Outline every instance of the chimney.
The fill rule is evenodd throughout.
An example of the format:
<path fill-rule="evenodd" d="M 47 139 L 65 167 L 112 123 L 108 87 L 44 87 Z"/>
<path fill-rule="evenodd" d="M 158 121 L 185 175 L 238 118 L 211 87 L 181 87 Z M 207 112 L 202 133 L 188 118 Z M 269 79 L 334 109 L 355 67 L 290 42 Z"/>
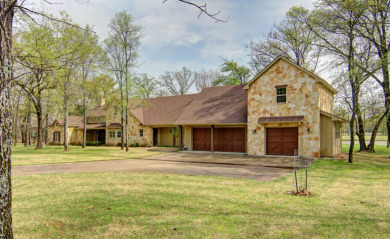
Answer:
<path fill-rule="evenodd" d="M 99 101 L 99 106 L 103 106 L 105 104 L 105 100 L 103 96 L 102 96 Z"/>

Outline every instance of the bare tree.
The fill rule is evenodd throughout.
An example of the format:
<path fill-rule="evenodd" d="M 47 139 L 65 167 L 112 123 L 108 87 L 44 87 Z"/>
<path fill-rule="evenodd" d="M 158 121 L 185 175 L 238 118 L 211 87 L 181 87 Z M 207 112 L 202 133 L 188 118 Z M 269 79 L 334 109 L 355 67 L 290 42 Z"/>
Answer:
<path fill-rule="evenodd" d="M 143 99 L 147 99 L 153 96 L 155 96 L 159 87 L 159 83 L 158 82 L 155 78 L 144 73 L 134 78 L 134 82 L 136 86 L 138 89 L 138 93 Z"/>
<path fill-rule="evenodd" d="M 282 20 L 279 24 L 275 24 L 271 30 L 267 34 L 263 34 L 263 39 L 259 41 L 252 41 L 247 46 L 250 50 L 251 60 L 249 64 L 255 71 L 259 72 L 270 63 L 278 56 L 283 56 L 295 62 L 296 64 L 306 68 L 314 72 L 317 68 L 321 54 L 321 48 L 317 47 L 312 43 L 316 41 L 317 36 L 313 32 L 309 30 L 305 23 L 299 20 L 298 16 L 308 17 L 310 11 L 302 7 L 292 7 L 287 13 L 284 20 Z"/>
<path fill-rule="evenodd" d="M 171 72 L 166 71 L 165 74 L 160 77 L 161 81 L 161 85 L 172 95 L 183 95 L 188 94 L 189 90 L 194 83 L 195 82 L 195 78 L 193 76 L 193 72 L 187 68 L 183 66 L 182 70 Z"/>
<path fill-rule="evenodd" d="M 201 92 L 204 88 L 211 87 L 213 86 L 213 82 L 214 82 L 221 77 L 221 73 L 217 70 L 207 70 L 203 69 L 199 71 L 195 71 L 194 75 L 195 81 L 195 86 L 198 92 Z"/>

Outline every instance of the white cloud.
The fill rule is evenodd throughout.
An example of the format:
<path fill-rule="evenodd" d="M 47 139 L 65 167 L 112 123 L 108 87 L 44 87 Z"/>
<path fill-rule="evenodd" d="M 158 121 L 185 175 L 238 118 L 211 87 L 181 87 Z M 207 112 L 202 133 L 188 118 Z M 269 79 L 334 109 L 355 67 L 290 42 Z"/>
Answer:
<path fill-rule="evenodd" d="M 144 63 L 139 70 L 157 76 L 161 74 L 166 70 L 172 70 L 179 69 L 182 65 L 190 66 L 194 69 L 207 68 L 218 68 L 221 62 L 220 57 L 233 58 L 243 64 L 249 61 L 248 53 L 244 45 L 252 39 L 258 39 L 261 34 L 267 32 L 271 27 L 273 23 L 281 20 L 289 8 L 294 5 L 301 5 L 305 7 L 311 7 L 314 0 L 279 0 L 275 1 L 263 0 L 248 0 L 244 1 L 226 0 L 204 0 L 210 12 L 222 12 L 217 16 L 222 19 L 230 18 L 228 23 L 217 23 L 203 14 L 198 20 L 199 11 L 194 7 L 181 3 L 176 0 L 169 0 L 165 3 L 161 0 L 91 0 L 89 4 L 80 4 L 76 1 L 68 0 L 61 6 L 55 5 L 50 7 L 55 11 L 61 8 L 66 9 L 76 23 L 83 25 L 88 23 L 95 26 L 95 31 L 103 38 L 107 37 L 109 19 L 118 11 L 125 10 L 132 14 L 138 24 L 143 26 L 143 36 L 140 52 Z"/>

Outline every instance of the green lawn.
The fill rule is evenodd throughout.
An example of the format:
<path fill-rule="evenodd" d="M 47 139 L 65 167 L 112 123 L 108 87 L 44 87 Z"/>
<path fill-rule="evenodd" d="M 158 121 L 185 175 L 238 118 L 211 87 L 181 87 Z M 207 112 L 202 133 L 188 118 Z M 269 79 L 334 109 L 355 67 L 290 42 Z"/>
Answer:
<path fill-rule="evenodd" d="M 69 151 L 65 153 L 63 146 L 48 146 L 36 151 L 35 146 L 24 147 L 24 146 L 20 144 L 12 148 L 13 152 L 12 157 L 12 166 L 26 165 L 43 164 L 66 163 L 109 160 L 126 159 L 134 159 L 146 157 L 161 154 L 161 152 L 156 152 L 146 151 L 147 148 L 137 147 L 133 147 L 129 148 L 129 152 L 125 152 L 125 150 L 121 150 L 120 147 L 88 146 L 84 149 L 79 146 L 70 146 Z"/>
<path fill-rule="evenodd" d="M 377 135 L 376 137 L 376 141 L 387 141 L 387 136 L 385 135 Z M 342 135 L 342 140 L 345 141 L 350 141 L 350 136 L 344 135 L 343 137 Z M 365 140 L 368 141 L 370 141 L 371 137 L 371 134 L 366 134 L 365 136 Z M 355 134 L 355 140 L 357 140 L 358 142 L 358 138 Z"/>
<path fill-rule="evenodd" d="M 309 191 L 313 193 L 313 198 L 294 196 L 282 193 L 292 189 L 292 174 L 269 183 L 217 177 L 192 176 L 152 173 L 102 173 L 58 174 L 31 176 L 17 176 L 13 178 L 13 207 L 15 238 L 22 238 L 390 238 L 390 162 L 387 149 L 377 149 L 377 155 L 356 153 L 355 164 L 350 164 L 343 160 L 317 160 L 312 166 L 309 172 Z"/>

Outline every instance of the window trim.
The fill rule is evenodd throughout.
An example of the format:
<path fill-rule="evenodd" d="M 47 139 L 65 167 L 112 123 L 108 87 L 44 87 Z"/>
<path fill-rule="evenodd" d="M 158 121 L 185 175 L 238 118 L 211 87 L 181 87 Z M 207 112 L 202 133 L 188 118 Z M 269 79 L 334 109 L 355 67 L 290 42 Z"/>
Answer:
<path fill-rule="evenodd" d="M 60 131 L 55 131 L 54 133 L 54 137 L 53 141 L 56 142 L 60 142 L 61 141 L 60 136 Z"/>
<path fill-rule="evenodd" d="M 286 103 L 287 101 L 287 85 L 281 85 L 279 86 L 275 86 L 276 90 L 276 103 Z M 279 95 L 278 90 L 282 90 L 280 89 L 284 89 L 285 93 L 286 94 L 280 94 Z M 281 96 L 283 100 L 283 96 L 284 97 L 284 101 L 278 101 L 278 98 L 279 100 Z"/>
<path fill-rule="evenodd" d="M 139 133 L 140 137 L 144 137 L 144 130 L 143 129 L 139 129 Z"/>
<path fill-rule="evenodd" d="M 116 136 L 117 138 L 121 138 L 122 135 L 121 132 L 122 134 L 121 130 L 117 130 L 119 131 L 116 131 Z"/>
<path fill-rule="evenodd" d="M 116 131 L 114 130 L 110 130 L 109 133 L 109 138 L 115 138 L 116 136 Z"/>

